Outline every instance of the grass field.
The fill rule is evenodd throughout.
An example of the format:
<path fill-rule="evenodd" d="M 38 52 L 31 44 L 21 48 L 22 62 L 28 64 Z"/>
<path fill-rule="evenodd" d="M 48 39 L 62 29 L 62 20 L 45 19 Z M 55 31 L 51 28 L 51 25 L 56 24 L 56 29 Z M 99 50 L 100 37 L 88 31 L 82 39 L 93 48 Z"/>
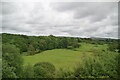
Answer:
<path fill-rule="evenodd" d="M 82 62 L 83 58 L 83 56 L 93 56 L 90 54 L 92 54 L 94 50 L 101 50 L 99 51 L 105 50 L 107 49 L 107 45 L 97 45 L 91 44 L 81 43 L 81 47 L 80 48 L 72 49 L 74 50 L 64 49 L 58 49 L 48 50 L 32 56 L 23 56 L 24 60 L 24 65 L 31 64 L 33 65 L 38 62 L 49 62 L 53 64 L 56 68 L 57 69 L 63 68 L 64 70 L 64 68 L 67 69 L 73 69 L 76 65 L 77 63 Z"/>

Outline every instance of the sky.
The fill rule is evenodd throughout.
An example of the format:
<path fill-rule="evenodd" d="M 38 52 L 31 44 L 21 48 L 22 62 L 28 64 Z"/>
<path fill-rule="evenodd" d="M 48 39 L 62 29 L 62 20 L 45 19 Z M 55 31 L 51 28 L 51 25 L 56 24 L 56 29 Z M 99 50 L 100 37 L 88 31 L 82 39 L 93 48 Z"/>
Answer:
<path fill-rule="evenodd" d="M 118 38 L 118 3 L 116 2 L 55 2 L 43 1 L 41 2 L 1 2 L 0 5 L 2 5 L 2 9 L 1 7 L 2 12 L 0 15 L 1 18 L 2 16 L 2 33 L 25 34 L 23 35 L 33 35 L 38 36 L 42 35 L 47 36 L 53 34 L 51 35 L 57 36 L 76 37 L 93 37 L 112 38 Z"/>

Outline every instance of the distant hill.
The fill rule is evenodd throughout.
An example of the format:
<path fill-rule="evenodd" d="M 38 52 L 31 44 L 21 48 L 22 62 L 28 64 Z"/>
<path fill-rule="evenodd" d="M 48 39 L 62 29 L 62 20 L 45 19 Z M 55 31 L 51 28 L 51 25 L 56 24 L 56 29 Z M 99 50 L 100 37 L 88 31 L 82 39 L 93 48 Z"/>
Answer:
<path fill-rule="evenodd" d="M 91 39 L 111 39 L 113 38 L 108 38 L 96 37 L 91 37 Z"/>

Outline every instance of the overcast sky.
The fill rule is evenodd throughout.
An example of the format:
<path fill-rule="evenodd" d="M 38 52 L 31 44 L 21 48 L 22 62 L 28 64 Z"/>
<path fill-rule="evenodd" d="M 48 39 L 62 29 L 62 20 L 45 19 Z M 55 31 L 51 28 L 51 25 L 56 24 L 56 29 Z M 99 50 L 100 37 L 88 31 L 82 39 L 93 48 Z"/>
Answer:
<path fill-rule="evenodd" d="M 12 33 L 30 35 L 44 35 L 46 36 L 51 34 L 57 36 L 62 36 L 81 37 L 102 37 L 117 38 L 118 36 L 118 3 L 116 2 L 48 2 L 42 1 L 44 2 L 18 2 L 20 3 L 14 2 L 4 2 L 0 3 L 0 6 L 2 3 L 2 14 L 0 14 L 2 17 L 2 32 L 7 33 Z"/>

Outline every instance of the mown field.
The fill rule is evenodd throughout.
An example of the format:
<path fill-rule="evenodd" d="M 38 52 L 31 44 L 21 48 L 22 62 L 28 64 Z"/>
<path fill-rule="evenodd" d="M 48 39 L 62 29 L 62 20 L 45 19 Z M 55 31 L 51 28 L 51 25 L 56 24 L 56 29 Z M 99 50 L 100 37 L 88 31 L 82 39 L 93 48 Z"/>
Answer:
<path fill-rule="evenodd" d="M 31 64 L 33 65 L 39 62 L 49 62 L 53 64 L 56 68 L 56 69 L 60 69 L 60 68 L 64 69 L 68 69 L 72 70 L 78 63 L 82 63 L 83 58 L 86 57 L 90 56 L 92 57 L 96 57 L 92 54 L 98 53 L 99 51 L 99 53 L 104 51 L 105 52 L 108 46 L 106 45 L 100 45 L 90 44 L 84 43 L 80 43 L 81 46 L 79 48 L 71 49 L 57 49 L 49 50 L 42 52 L 38 54 L 36 54 L 32 56 L 23 56 L 24 60 L 24 65 Z"/>

